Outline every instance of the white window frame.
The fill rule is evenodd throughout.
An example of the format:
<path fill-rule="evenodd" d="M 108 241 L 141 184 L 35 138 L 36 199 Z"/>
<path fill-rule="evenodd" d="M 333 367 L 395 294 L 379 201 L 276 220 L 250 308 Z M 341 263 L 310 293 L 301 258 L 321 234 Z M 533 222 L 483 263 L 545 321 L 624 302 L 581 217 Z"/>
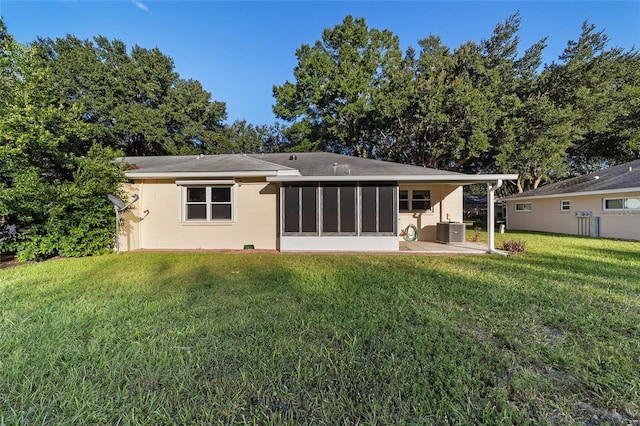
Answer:
<path fill-rule="evenodd" d="M 185 182 L 180 184 L 180 218 L 183 223 L 232 223 L 236 221 L 236 192 L 234 184 L 224 183 L 193 184 Z M 187 201 L 187 191 L 191 188 L 205 188 L 206 219 L 187 219 L 187 207 L 189 203 Z M 231 219 L 212 219 L 212 204 L 223 204 L 231 206 Z M 230 192 L 230 202 L 218 202 L 216 203 L 212 201 L 212 188 L 229 188 Z"/>
<path fill-rule="evenodd" d="M 515 203 L 514 208 L 515 212 L 521 213 L 524 212 L 530 212 L 533 210 L 531 202 L 521 202 L 519 203 Z M 518 206 L 523 206 L 523 208 L 518 208 Z M 528 208 L 525 207 L 528 206 Z"/>
<path fill-rule="evenodd" d="M 560 204 L 560 208 L 562 212 L 567 212 L 571 211 L 571 200 L 561 200 Z"/>
<path fill-rule="evenodd" d="M 626 206 L 627 204 L 627 200 L 633 199 L 634 200 L 639 200 L 640 202 L 640 196 L 636 197 L 624 197 L 608 198 L 604 198 L 603 200 L 602 207 L 603 211 L 624 211 L 629 210 L 636 211 L 640 211 L 640 207 L 634 208 L 630 208 Z M 622 200 L 622 203 L 623 207 L 621 208 L 607 208 L 607 201 L 612 201 L 614 200 Z"/>
<path fill-rule="evenodd" d="M 407 203 L 408 209 L 399 209 L 400 213 L 433 213 L 433 204 L 431 196 L 431 189 L 415 189 L 417 188 L 408 189 L 400 188 L 398 191 L 398 203 L 405 198 L 400 197 L 401 192 L 407 192 Z M 413 191 L 426 191 L 428 193 L 429 209 L 413 209 Z"/>

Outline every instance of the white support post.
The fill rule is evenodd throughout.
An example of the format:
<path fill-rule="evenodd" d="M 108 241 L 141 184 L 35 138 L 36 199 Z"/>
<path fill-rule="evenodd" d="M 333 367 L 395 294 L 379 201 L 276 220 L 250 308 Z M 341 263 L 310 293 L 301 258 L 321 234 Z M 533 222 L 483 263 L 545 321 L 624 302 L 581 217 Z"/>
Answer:
<path fill-rule="evenodd" d="M 495 211 L 494 213 L 495 199 L 494 194 L 496 190 L 502 186 L 502 180 L 499 178 L 495 184 L 489 183 L 487 187 L 488 192 L 487 193 L 487 243 L 488 253 L 495 253 Z"/>

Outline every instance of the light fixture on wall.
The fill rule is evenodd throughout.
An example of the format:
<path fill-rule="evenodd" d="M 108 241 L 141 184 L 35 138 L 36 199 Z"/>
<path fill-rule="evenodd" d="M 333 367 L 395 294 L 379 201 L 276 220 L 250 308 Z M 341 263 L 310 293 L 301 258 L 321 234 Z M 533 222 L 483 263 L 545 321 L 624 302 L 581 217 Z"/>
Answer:
<path fill-rule="evenodd" d="M 119 213 L 125 210 L 140 198 L 137 194 L 132 194 L 132 200 L 127 204 L 117 197 L 111 194 L 106 195 L 110 201 L 114 205 L 114 209 L 116 214 L 116 237 L 115 241 L 116 245 L 116 251 L 118 255 L 120 251 L 119 248 Z"/>

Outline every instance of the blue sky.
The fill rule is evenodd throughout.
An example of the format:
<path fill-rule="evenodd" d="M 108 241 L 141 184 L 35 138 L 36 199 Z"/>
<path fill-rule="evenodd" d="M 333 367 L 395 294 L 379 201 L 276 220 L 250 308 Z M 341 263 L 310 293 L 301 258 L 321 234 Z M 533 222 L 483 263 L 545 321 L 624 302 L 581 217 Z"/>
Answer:
<path fill-rule="evenodd" d="M 83 39 L 99 35 L 122 40 L 130 48 L 136 44 L 148 48 L 156 47 L 174 60 L 176 70 L 183 78 L 199 80 L 214 99 L 227 103 L 228 123 L 240 118 L 254 124 L 272 124 L 276 121 L 271 109 L 273 104 L 272 87 L 293 79 L 293 70 L 296 65 L 295 50 L 303 43 L 311 44 L 320 39 L 323 29 L 338 25 L 347 14 L 365 18 L 370 28 L 387 29 L 399 36 L 403 50 L 431 34 L 438 35 L 452 49 L 469 40 L 478 42 L 489 37 L 495 25 L 519 10 L 522 16 L 521 51 L 548 35 L 545 62 L 549 63 L 556 59 L 569 41 L 578 39 L 582 22 L 587 20 L 610 37 L 611 45 L 629 49 L 633 46 L 640 47 L 640 1 L 469 1 L 283 1 L 205 1 L 114 0 L 108 1 L 68 0 L 33 1 L 27 0 L 0 0 L 0 12 L 10 33 L 21 43 L 28 43 L 39 37 L 49 38 L 64 37 L 67 33 Z"/>

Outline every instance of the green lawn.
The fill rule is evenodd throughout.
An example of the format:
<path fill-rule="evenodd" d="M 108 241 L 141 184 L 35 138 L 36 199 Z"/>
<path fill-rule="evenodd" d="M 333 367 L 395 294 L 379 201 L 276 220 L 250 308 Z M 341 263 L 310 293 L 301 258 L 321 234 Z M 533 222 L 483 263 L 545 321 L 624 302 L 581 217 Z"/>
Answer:
<path fill-rule="evenodd" d="M 420 424 L 637 424 L 640 418 L 640 243 L 530 234 L 497 235 L 497 239 L 525 239 L 528 252 L 515 256 L 420 256 L 181 253 L 135 253 L 70 260 L 56 260 L 0 269 L 0 424 Z"/>

